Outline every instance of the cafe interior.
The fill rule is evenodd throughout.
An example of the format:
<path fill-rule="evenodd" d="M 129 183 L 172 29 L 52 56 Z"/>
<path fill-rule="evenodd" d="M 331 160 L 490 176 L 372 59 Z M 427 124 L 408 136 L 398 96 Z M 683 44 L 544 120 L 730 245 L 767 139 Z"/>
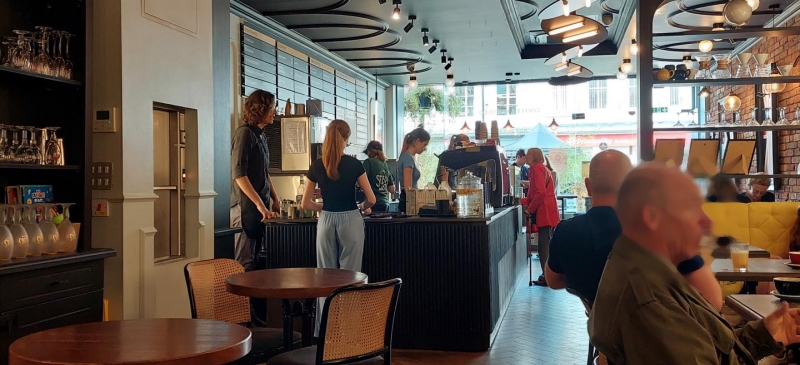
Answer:
<path fill-rule="evenodd" d="M 787 0 L 0 0 L 0 184 L 4 188 L 0 206 L 0 364 L 487 364 L 612 364 L 591 342 L 586 328 L 592 305 L 574 291 L 554 290 L 541 285 L 546 251 L 527 208 L 532 148 L 542 153 L 553 180 L 545 199 L 555 200 L 553 228 L 592 209 L 592 197 L 585 185 L 592 157 L 609 149 L 623 153 L 634 166 L 646 161 L 662 163 L 690 174 L 705 197 L 719 178 L 749 203 L 713 198 L 701 206 L 714 228 L 699 252 L 719 283 L 724 303 L 721 314 L 733 326 L 764 318 L 784 302 L 800 303 L 800 217 L 800 1 Z M 331 150 L 360 171 L 351 195 L 325 191 L 337 181 L 324 168 Z M 250 137 L 253 95 L 267 95 L 267 121 Z M 775 364 L 800 362 L 792 353 L 764 360 Z M 359 175 L 372 177 L 374 166 L 384 168 L 377 185 Z M 264 213 L 252 205 L 249 192 L 263 200 Z M 349 212 L 329 210 L 337 199 L 350 208 Z M 334 119 L 347 123 L 346 135 L 335 125 Z"/>

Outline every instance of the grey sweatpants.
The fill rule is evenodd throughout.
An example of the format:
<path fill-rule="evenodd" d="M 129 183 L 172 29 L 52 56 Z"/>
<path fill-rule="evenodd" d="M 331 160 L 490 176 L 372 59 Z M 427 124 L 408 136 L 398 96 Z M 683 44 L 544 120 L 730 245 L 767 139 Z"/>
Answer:
<path fill-rule="evenodd" d="M 344 212 L 332 212 L 322 211 L 317 225 L 316 247 L 317 251 L 317 268 L 329 268 L 361 271 L 364 243 L 364 223 L 363 218 L 358 210 Z M 317 305 L 317 310 L 315 336 L 318 336 L 319 327 L 325 298 L 319 298 Z"/>

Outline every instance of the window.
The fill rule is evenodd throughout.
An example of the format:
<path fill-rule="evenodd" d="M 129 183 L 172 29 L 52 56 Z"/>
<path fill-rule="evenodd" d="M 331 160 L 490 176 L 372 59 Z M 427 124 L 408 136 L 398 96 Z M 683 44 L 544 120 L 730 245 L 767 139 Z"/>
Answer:
<path fill-rule="evenodd" d="M 460 87 L 455 87 L 455 95 L 460 98 L 464 98 L 464 105 L 461 112 L 460 117 L 469 116 L 474 116 L 475 110 L 475 86 L 464 86 Z"/>
<path fill-rule="evenodd" d="M 629 107 L 634 109 L 638 107 L 637 102 L 637 91 L 638 91 L 636 79 L 635 78 L 631 78 L 630 80 L 629 78 Z"/>
<path fill-rule="evenodd" d="M 678 88 L 673 87 L 671 88 L 670 89 L 670 105 L 672 106 L 676 106 L 681 104 L 681 96 L 680 89 Z"/>
<path fill-rule="evenodd" d="M 589 109 L 607 109 L 607 91 L 606 80 L 592 80 L 589 84 Z"/>
<path fill-rule="evenodd" d="M 497 92 L 497 115 L 516 115 L 516 85 L 496 84 Z"/>
<path fill-rule="evenodd" d="M 556 110 L 568 110 L 567 86 L 560 85 L 555 87 L 554 85 L 553 90 L 555 101 Z"/>

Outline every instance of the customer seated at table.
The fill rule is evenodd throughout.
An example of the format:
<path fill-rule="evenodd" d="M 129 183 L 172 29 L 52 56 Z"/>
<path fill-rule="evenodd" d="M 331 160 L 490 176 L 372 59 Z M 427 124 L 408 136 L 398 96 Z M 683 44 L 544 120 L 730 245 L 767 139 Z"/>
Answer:
<path fill-rule="evenodd" d="M 775 202 L 776 198 L 773 192 L 769 192 L 768 189 L 771 184 L 771 179 L 765 176 L 755 176 L 757 177 L 750 178 L 748 182 L 748 190 L 741 194 L 742 197 L 748 200 L 748 202 Z M 755 175 L 765 175 L 762 171 Z"/>
<path fill-rule="evenodd" d="M 592 207 L 587 213 L 562 222 L 555 231 L 550 243 L 550 254 L 545 270 L 548 285 L 554 289 L 563 289 L 568 287 L 577 291 L 579 295 L 590 303 L 594 302 L 600 280 L 609 254 L 622 229 L 614 209 L 620 185 L 627 174 L 632 168 L 629 158 L 621 152 L 614 150 L 606 150 L 596 155 L 590 162 L 589 176 L 585 181 L 588 194 L 592 197 Z M 718 309 L 722 307 L 721 289 L 709 268 L 705 267 L 701 256 L 697 255 L 678 265 L 678 269 L 691 284 Z"/>
<path fill-rule="evenodd" d="M 709 185 L 707 189 L 706 200 L 709 202 L 734 202 L 749 203 L 750 199 L 745 196 L 740 194 L 733 180 L 720 174 L 717 174 L 709 178 Z"/>
<path fill-rule="evenodd" d="M 627 175 L 620 189 L 615 209 L 622 227 L 622 235 L 614 245 L 600 283 L 588 327 L 591 343 L 614 364 L 755 364 L 759 359 L 784 351 L 784 346 L 800 342 L 800 309 L 790 309 L 785 303 L 762 320 L 747 323 L 743 328 L 734 330 L 702 296 L 679 275 L 676 266 L 698 254 L 701 238 L 711 229 L 711 221 L 702 208 L 703 200 L 692 178 L 676 169 L 645 162 Z"/>
<path fill-rule="evenodd" d="M 798 215 L 792 228 L 790 232 L 789 243 L 789 251 L 791 252 L 800 251 L 800 205 L 797 210 Z"/>

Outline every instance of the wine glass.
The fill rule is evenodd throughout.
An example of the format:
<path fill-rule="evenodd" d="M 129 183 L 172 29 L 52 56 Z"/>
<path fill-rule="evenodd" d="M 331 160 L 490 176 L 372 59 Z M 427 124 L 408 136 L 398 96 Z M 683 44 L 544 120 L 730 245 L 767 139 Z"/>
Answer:
<path fill-rule="evenodd" d="M 774 125 L 782 126 L 789 125 L 789 123 L 786 117 L 786 113 L 785 111 L 786 107 L 778 107 L 779 114 L 779 118 L 778 122 Z"/>
<path fill-rule="evenodd" d="M 11 232 L 7 225 L 7 220 L 6 222 L 8 206 L 6 205 L 0 205 L 0 261 L 9 260 L 13 257 L 13 244 L 14 240 Z"/>
<path fill-rule="evenodd" d="M 30 144 L 34 159 L 32 163 L 37 164 L 43 164 L 43 160 L 42 153 L 40 145 L 36 139 L 36 127 L 24 127 L 27 129 L 30 139 L 29 146 Z"/>
<path fill-rule="evenodd" d="M 2 65 L 6 67 L 14 67 L 12 59 L 12 54 L 16 43 L 11 41 L 3 41 L 1 44 L 6 45 L 7 49 Z"/>
<path fill-rule="evenodd" d="M 7 136 L 7 132 L 10 126 L 0 125 L 0 163 L 14 163 L 15 161 L 14 150 L 12 149 Z"/>
<path fill-rule="evenodd" d="M 52 60 L 49 53 L 49 32 L 51 28 L 43 26 L 38 26 L 34 27 L 39 31 L 39 46 L 38 53 L 34 59 L 33 62 L 35 66 L 35 71 L 38 73 L 51 76 L 55 75 Z"/>
<path fill-rule="evenodd" d="M 10 146 L 11 152 L 12 150 L 13 159 L 12 163 L 21 163 L 20 155 L 17 155 L 17 151 L 20 145 L 19 140 L 18 133 L 18 127 L 14 126 L 10 126 L 7 130 L 11 132 L 12 137 L 12 141 Z"/>
<path fill-rule="evenodd" d="M 757 120 L 758 112 L 758 108 L 756 107 L 752 107 L 750 115 L 750 119 L 746 126 L 759 126 L 759 124 Z"/>
<path fill-rule="evenodd" d="M 70 54 L 69 50 L 70 40 L 74 35 L 67 32 L 62 32 L 62 36 L 66 39 L 66 47 L 65 66 L 63 78 L 71 79 L 73 68 L 73 64 L 70 58 Z"/>
<path fill-rule="evenodd" d="M 741 115 L 740 111 L 736 110 L 738 111 L 734 111 L 732 114 L 733 121 L 732 126 L 738 127 L 743 126 L 743 124 L 741 120 Z"/>
<path fill-rule="evenodd" d="M 74 227 L 70 220 L 69 207 L 75 204 L 70 203 L 61 203 L 60 205 L 63 209 L 63 218 L 57 227 L 59 234 L 59 243 L 58 252 L 75 252 L 77 248 L 78 237 Z"/>
<path fill-rule="evenodd" d="M 795 108 L 795 113 L 794 111 L 795 118 L 792 122 L 791 125 L 800 125 L 800 106 L 799 106 Z"/>
<path fill-rule="evenodd" d="M 690 110 L 692 111 L 686 111 L 686 112 L 690 118 L 691 122 L 686 126 L 690 127 L 695 127 L 699 126 L 696 119 L 696 111 L 694 110 Z"/>
<path fill-rule="evenodd" d="M 21 131 L 22 136 L 20 145 L 18 147 L 15 152 L 15 155 L 19 163 L 28 164 L 33 164 L 38 163 L 35 152 L 29 143 L 28 134 L 28 127 L 18 127 L 18 130 Z"/>
<path fill-rule="evenodd" d="M 23 226 L 25 229 L 29 238 L 29 241 L 27 253 L 28 256 L 41 256 L 44 240 L 43 233 L 36 221 L 36 213 L 38 207 L 31 205 L 22 205 L 23 222 Z"/>
<path fill-rule="evenodd" d="M 42 220 L 39 224 L 41 230 L 44 238 L 42 249 L 42 254 L 57 254 L 60 240 L 59 232 L 56 224 L 52 221 L 55 215 L 54 210 L 54 204 L 43 204 L 44 210 Z"/>
<path fill-rule="evenodd" d="M 21 223 L 21 205 L 11 205 L 9 209 L 11 216 L 11 224 L 9 228 L 12 234 L 14 241 L 12 258 L 26 258 L 28 247 L 28 237 L 27 232 Z"/>
<path fill-rule="evenodd" d="M 48 137 L 45 146 L 45 153 L 44 157 L 46 165 L 59 165 L 60 163 L 62 151 L 59 145 L 58 140 L 56 132 L 60 127 L 46 127 L 45 129 L 48 133 Z"/>
<path fill-rule="evenodd" d="M 63 37 L 66 32 L 62 31 L 54 30 L 50 32 L 53 34 L 53 47 L 54 63 L 56 71 L 56 76 L 63 78 L 66 78 L 66 62 L 63 56 Z"/>
<path fill-rule="evenodd" d="M 713 115 L 710 110 L 709 112 L 708 109 L 705 113 L 705 126 L 710 127 L 716 127 L 718 126 L 716 122 L 713 117 Z"/>
<path fill-rule="evenodd" d="M 762 124 L 762 126 L 773 126 L 776 124 L 775 123 L 772 119 L 772 108 L 768 107 L 764 109 L 765 113 L 765 119 Z"/>
<path fill-rule="evenodd" d="M 12 30 L 17 36 L 16 43 L 17 41 L 17 46 L 13 54 L 13 63 L 15 67 L 21 69 L 30 71 L 31 67 L 31 53 L 30 44 L 27 40 L 28 35 L 29 37 L 30 32 L 23 30 Z"/>

